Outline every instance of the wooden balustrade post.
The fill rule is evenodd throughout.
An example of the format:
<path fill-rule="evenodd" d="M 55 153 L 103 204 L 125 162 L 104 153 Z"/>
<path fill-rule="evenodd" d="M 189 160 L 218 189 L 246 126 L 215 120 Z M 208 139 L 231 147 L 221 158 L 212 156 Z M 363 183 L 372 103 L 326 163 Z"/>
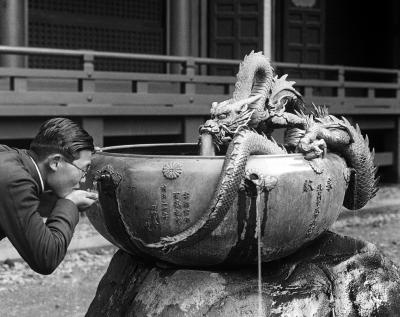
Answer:
<path fill-rule="evenodd" d="M 189 82 L 187 82 L 183 83 L 183 87 L 181 89 L 182 92 L 186 94 L 195 94 L 196 92 L 196 85 L 194 84 L 195 68 L 196 67 L 195 62 L 193 58 L 188 58 L 184 65 L 185 70 L 185 74 L 187 75 Z"/>
<path fill-rule="evenodd" d="M 17 92 L 23 92 L 27 91 L 27 78 L 25 77 L 11 77 L 10 80 L 10 90 Z"/>
<path fill-rule="evenodd" d="M 88 103 L 92 102 L 94 98 L 95 88 L 95 82 L 93 77 L 94 69 L 94 56 L 90 54 L 85 54 L 83 57 L 83 69 L 86 77 L 79 80 L 79 91 L 87 94 L 87 101 Z M 104 143 L 104 122 L 103 118 L 99 117 L 83 117 L 82 120 L 82 126 L 93 138 L 95 146 L 102 147 Z"/>
<path fill-rule="evenodd" d="M 184 116 L 184 142 L 198 142 L 198 131 L 199 127 L 204 121 L 203 117 L 192 117 Z M 182 83 L 183 87 L 181 88 L 182 92 L 186 94 L 193 95 L 196 93 L 196 86 L 194 82 L 195 70 L 195 63 L 194 59 L 190 58 L 185 62 L 185 74 L 187 75 L 189 82 Z M 192 95 L 189 100 L 190 104 L 194 102 L 193 96 Z"/>
<path fill-rule="evenodd" d="M 89 93 L 87 96 L 87 100 L 89 103 L 93 101 L 93 94 L 95 91 L 95 82 L 93 77 L 94 69 L 94 56 L 90 54 L 85 54 L 83 58 L 83 69 L 85 74 L 85 78 L 83 78 L 79 79 L 79 91 L 81 92 L 85 92 Z"/>
<path fill-rule="evenodd" d="M 137 81 L 133 81 L 132 84 L 132 92 L 137 93 L 148 93 L 149 83 L 147 82 Z"/>
<path fill-rule="evenodd" d="M 340 67 L 338 71 L 338 78 L 339 84 L 337 93 L 340 105 L 342 105 L 342 107 L 345 103 L 345 71 L 344 67 Z"/>
<path fill-rule="evenodd" d="M 372 99 L 375 98 L 375 89 L 371 87 L 369 87 L 368 90 L 368 99 Z"/>
<path fill-rule="evenodd" d="M 85 54 L 83 58 L 83 68 L 89 78 L 90 77 L 93 75 L 94 69 L 94 56 L 90 54 Z"/>
<path fill-rule="evenodd" d="M 224 84 L 224 94 L 228 95 L 230 97 L 232 96 L 235 88 L 235 85 L 233 84 L 227 83 L 229 84 Z"/>

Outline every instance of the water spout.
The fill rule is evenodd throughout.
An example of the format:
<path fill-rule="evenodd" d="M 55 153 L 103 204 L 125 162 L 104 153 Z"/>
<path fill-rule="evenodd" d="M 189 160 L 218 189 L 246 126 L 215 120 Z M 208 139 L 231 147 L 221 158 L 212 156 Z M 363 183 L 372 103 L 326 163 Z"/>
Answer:
<path fill-rule="evenodd" d="M 212 138 L 211 134 L 207 133 L 203 133 L 200 137 L 200 155 L 203 156 L 215 156 L 215 149 Z"/>

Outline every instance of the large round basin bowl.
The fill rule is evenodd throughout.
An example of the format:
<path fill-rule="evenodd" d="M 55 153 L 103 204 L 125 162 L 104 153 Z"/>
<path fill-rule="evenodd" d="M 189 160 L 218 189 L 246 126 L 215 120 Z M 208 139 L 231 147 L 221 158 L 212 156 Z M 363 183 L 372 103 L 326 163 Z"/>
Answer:
<path fill-rule="evenodd" d="M 196 155 L 198 147 L 194 144 L 159 144 L 110 147 L 95 155 L 85 188 L 98 187 L 100 200 L 88 210 L 87 215 L 96 229 L 113 244 L 131 254 L 185 266 L 205 266 L 224 265 L 231 266 L 251 264 L 257 262 L 257 228 L 260 228 L 262 262 L 271 261 L 289 255 L 330 228 L 339 215 L 347 186 L 348 169 L 343 158 L 329 152 L 325 158 L 307 162 L 301 154 L 277 155 L 251 155 L 246 166 L 246 175 L 256 175 L 261 185 L 257 187 L 250 181 L 243 181 L 228 212 L 211 232 L 183 247 L 167 250 L 145 247 L 146 244 L 156 243 L 163 238 L 174 236 L 195 225 L 208 210 L 222 170 L 225 156 L 208 157 Z"/>

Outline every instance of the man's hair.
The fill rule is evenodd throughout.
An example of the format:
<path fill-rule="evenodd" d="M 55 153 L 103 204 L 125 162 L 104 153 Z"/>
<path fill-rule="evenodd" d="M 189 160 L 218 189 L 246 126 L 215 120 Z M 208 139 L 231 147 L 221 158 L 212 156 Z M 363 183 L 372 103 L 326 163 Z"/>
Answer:
<path fill-rule="evenodd" d="M 66 159 L 73 161 L 79 157 L 79 151 L 86 150 L 94 151 L 93 138 L 84 129 L 74 122 L 66 118 L 53 118 L 46 121 L 41 125 L 37 134 L 30 144 L 30 150 L 34 152 L 38 157 L 39 160 L 43 159 L 49 155 L 59 153 L 66 157 Z"/>

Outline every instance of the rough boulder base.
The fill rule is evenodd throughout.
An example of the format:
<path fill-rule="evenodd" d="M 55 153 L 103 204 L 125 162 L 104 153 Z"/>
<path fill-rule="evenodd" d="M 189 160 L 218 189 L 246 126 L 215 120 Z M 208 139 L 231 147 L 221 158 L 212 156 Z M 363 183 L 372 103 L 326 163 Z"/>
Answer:
<path fill-rule="evenodd" d="M 289 257 L 263 265 L 263 300 L 265 316 L 334 316 L 339 317 L 352 316 L 400 316 L 400 276 L 397 267 L 380 253 L 375 246 L 367 242 L 329 232 L 326 232 L 319 238 Z M 257 271 L 255 267 L 227 270 L 222 268 L 209 270 L 165 267 L 157 266 L 138 261 L 132 256 L 120 250 L 114 256 L 106 273 L 100 283 L 95 297 L 89 308 L 86 316 L 189 316 L 258 316 Z"/>

